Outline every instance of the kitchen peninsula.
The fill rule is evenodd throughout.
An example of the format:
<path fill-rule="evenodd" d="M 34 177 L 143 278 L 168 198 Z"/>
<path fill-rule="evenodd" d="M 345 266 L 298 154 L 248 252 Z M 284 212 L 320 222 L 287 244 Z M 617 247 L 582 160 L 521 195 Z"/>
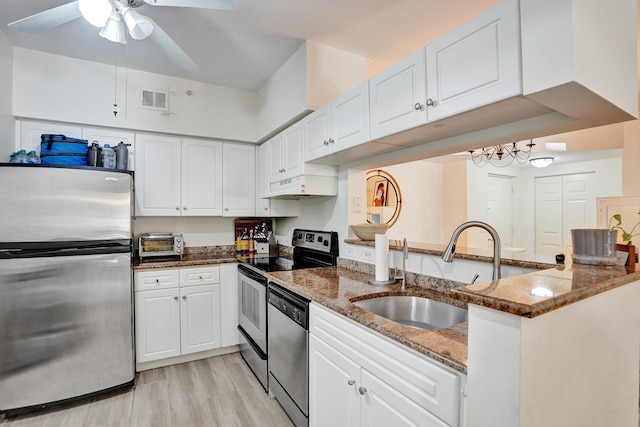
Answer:
<path fill-rule="evenodd" d="M 367 286 L 368 274 L 355 272 L 341 266 L 350 264 L 344 261 L 337 267 L 299 271 L 269 273 L 271 280 L 384 336 L 427 356 L 460 373 L 461 401 L 460 424 L 469 419 L 468 425 L 492 426 L 499 425 L 633 425 L 637 422 L 639 337 L 640 324 L 637 303 L 640 298 L 640 272 L 628 273 L 623 267 L 566 266 L 562 265 L 519 276 L 452 289 L 447 296 L 432 289 L 408 285 L 406 293 L 448 301 L 457 305 L 468 304 L 470 322 L 450 328 L 427 331 L 409 328 L 355 306 L 351 301 L 386 294 L 400 294 L 399 285 L 384 288 Z"/>

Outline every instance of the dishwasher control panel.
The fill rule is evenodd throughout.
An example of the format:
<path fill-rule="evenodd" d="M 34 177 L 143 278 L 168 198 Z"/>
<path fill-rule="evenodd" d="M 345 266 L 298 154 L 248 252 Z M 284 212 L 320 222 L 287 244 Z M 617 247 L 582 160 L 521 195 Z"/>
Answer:
<path fill-rule="evenodd" d="M 293 321 L 305 329 L 308 329 L 308 309 L 309 301 L 287 290 L 280 286 L 270 282 L 269 285 L 268 298 L 268 302 Z"/>

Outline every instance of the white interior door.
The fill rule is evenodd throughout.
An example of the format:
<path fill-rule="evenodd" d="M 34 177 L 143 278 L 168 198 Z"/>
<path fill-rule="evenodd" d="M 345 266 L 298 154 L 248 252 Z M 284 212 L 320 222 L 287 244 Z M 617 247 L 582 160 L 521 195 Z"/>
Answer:
<path fill-rule="evenodd" d="M 566 247 L 572 246 L 571 235 L 571 229 L 578 228 L 596 228 L 596 203 L 593 180 L 596 176 L 592 173 L 536 178 L 536 252 L 539 261 L 553 262 L 555 254 L 564 253 Z"/>
<path fill-rule="evenodd" d="M 494 227 L 498 232 L 500 237 L 502 247 L 513 247 L 513 177 L 501 175 L 489 175 L 489 182 L 487 198 L 488 202 L 488 223 Z"/>
<path fill-rule="evenodd" d="M 586 173 L 563 176 L 563 198 L 564 228 L 563 232 L 564 238 L 563 247 L 572 246 L 571 229 L 578 228 L 596 228 L 596 202 L 593 187 L 594 173 Z"/>
<path fill-rule="evenodd" d="M 536 257 L 538 261 L 549 261 L 554 259 L 555 255 L 562 252 L 563 244 L 563 205 L 562 176 L 553 176 L 551 177 L 545 177 L 535 178 L 536 198 L 535 209 L 536 225 L 535 223 L 536 237 Z"/>

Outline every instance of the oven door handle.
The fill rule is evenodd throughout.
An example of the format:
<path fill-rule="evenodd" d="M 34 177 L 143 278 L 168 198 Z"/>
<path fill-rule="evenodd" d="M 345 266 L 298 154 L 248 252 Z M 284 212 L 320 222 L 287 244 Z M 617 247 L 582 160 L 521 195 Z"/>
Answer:
<path fill-rule="evenodd" d="M 244 329 L 242 326 L 238 325 L 237 327 L 239 331 L 243 336 L 244 338 L 249 344 L 257 355 L 263 360 L 267 360 L 267 354 L 263 352 L 260 348 Z"/>
<path fill-rule="evenodd" d="M 265 286 L 265 288 L 267 284 L 267 280 L 266 277 L 261 274 L 260 274 L 241 264 L 239 264 L 237 268 L 239 273 L 240 273 L 246 277 L 259 283 Z"/>

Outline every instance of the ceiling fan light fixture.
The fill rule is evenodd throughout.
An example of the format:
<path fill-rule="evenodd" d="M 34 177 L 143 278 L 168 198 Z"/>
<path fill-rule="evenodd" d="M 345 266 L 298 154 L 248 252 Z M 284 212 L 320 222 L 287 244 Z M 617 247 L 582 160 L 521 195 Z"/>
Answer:
<path fill-rule="evenodd" d="M 112 12 L 113 8 L 111 2 L 108 0 L 78 0 L 78 7 L 83 18 L 92 25 L 99 28 L 104 27 L 108 20 Z"/>
<path fill-rule="evenodd" d="M 123 10 L 122 15 L 129 31 L 131 37 L 136 40 L 142 40 L 150 36 L 153 30 L 153 25 L 149 19 L 148 19 L 129 7 L 128 7 Z"/>
<path fill-rule="evenodd" d="M 126 39 L 126 35 L 125 31 L 124 24 L 120 15 L 115 12 L 112 12 L 105 25 L 99 33 L 100 36 L 110 41 L 125 44 L 127 43 Z"/>

